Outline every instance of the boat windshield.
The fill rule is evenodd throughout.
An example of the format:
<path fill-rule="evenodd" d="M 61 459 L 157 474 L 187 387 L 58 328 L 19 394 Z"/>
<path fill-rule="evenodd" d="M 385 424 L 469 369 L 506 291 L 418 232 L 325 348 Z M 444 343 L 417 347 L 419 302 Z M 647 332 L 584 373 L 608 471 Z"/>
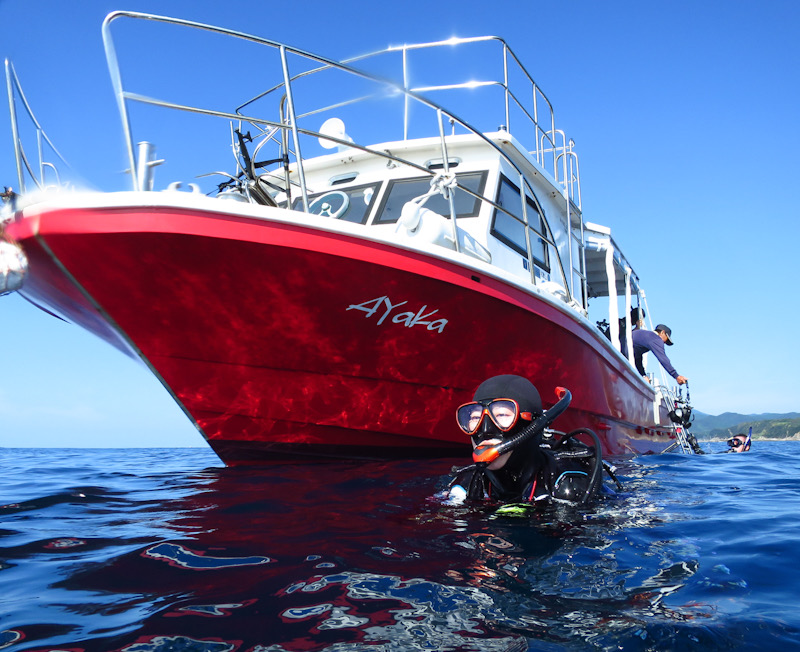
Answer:
<path fill-rule="evenodd" d="M 396 223 L 400 216 L 403 207 L 407 202 L 424 195 L 431 189 L 431 177 L 418 177 L 414 178 L 394 180 L 389 183 L 386 195 L 374 224 L 385 224 Z M 486 183 L 487 171 L 456 174 L 458 186 L 453 193 L 456 217 L 474 217 L 479 214 L 481 201 L 479 197 L 483 194 Z M 447 218 L 451 215 L 449 202 L 439 192 L 425 200 L 424 207 Z M 465 188 L 479 196 L 474 196 L 464 190 Z"/>
<path fill-rule="evenodd" d="M 380 184 L 376 182 L 372 184 L 325 190 L 325 192 L 309 194 L 309 213 L 355 223 L 365 224 L 368 218 L 377 195 L 378 188 Z M 292 210 L 304 211 L 302 197 L 296 197 L 292 204 Z"/>

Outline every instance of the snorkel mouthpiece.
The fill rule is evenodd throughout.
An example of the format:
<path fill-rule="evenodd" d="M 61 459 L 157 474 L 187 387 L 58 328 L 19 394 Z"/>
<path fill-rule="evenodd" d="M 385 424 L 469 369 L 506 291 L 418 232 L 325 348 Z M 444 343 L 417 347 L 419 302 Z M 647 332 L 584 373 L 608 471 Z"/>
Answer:
<path fill-rule="evenodd" d="M 488 464 L 496 460 L 501 454 L 497 445 L 489 444 L 479 446 L 473 450 L 473 461 L 477 463 L 484 463 Z"/>
<path fill-rule="evenodd" d="M 556 395 L 559 400 L 555 405 L 537 417 L 525 428 L 515 436 L 498 444 L 486 444 L 477 446 L 473 451 L 473 462 L 480 464 L 489 464 L 502 455 L 512 450 L 540 432 L 557 418 L 560 414 L 564 412 L 571 402 L 571 392 L 564 387 L 556 387 Z"/>

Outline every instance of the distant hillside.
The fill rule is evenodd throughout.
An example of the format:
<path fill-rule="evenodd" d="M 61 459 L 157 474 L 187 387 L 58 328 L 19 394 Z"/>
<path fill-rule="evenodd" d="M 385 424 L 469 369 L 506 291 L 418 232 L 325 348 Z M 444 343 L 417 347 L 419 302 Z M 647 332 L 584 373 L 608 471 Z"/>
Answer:
<path fill-rule="evenodd" d="M 728 412 L 717 416 L 696 412 L 691 431 L 700 439 L 726 439 L 737 433 L 746 433 L 752 425 L 754 438 L 782 439 L 787 438 L 800 438 L 800 413 L 768 413 L 749 415 Z"/>

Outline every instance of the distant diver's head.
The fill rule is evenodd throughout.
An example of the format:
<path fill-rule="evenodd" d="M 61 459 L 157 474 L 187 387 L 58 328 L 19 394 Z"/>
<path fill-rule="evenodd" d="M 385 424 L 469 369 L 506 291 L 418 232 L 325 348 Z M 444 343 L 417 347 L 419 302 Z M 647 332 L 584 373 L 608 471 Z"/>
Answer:
<path fill-rule="evenodd" d="M 729 452 L 744 452 L 749 451 L 751 444 L 751 434 L 746 435 L 742 433 L 739 433 L 727 441 L 729 448 Z"/>
<path fill-rule="evenodd" d="M 516 435 L 542 413 L 542 405 L 540 396 L 535 386 L 526 378 L 515 375 L 499 375 L 488 379 L 477 388 L 472 401 L 459 407 L 457 411 L 458 426 L 471 437 L 473 448 L 484 443 L 499 443 Z M 500 456 L 487 467 L 491 470 L 501 469 L 514 454 L 513 450 Z"/>

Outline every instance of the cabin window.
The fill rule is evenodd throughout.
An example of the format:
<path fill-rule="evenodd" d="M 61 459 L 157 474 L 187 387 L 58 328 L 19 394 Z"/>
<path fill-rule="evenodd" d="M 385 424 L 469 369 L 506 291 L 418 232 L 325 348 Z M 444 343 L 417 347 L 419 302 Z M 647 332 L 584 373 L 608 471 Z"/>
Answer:
<path fill-rule="evenodd" d="M 309 210 L 312 214 L 320 215 L 355 223 L 365 224 L 378 194 L 379 183 L 350 187 L 335 187 L 324 192 L 308 194 Z M 301 196 L 293 199 L 292 210 L 303 210 L 303 204 Z"/>
<path fill-rule="evenodd" d="M 504 177 L 501 177 L 496 202 L 504 210 L 496 209 L 492 225 L 491 234 L 508 246 L 527 258 L 526 227 L 524 222 L 522 205 L 519 188 Z M 547 242 L 544 238 L 545 230 L 544 218 L 537 205 L 532 198 L 526 196 L 526 210 L 532 256 L 536 264 L 548 272 L 550 271 Z"/>
<path fill-rule="evenodd" d="M 409 179 L 395 180 L 389 182 L 385 198 L 378 212 L 375 224 L 383 224 L 396 223 L 400 216 L 403 206 L 409 201 L 426 194 L 430 189 L 430 176 Z M 482 195 L 486 184 L 487 172 L 457 173 L 456 178 L 460 188 L 456 189 L 454 196 L 455 209 L 457 218 L 478 216 L 480 210 L 481 200 L 460 189 L 465 188 L 477 194 Z M 450 217 L 450 202 L 438 193 L 428 198 L 423 207 L 448 218 Z"/>

